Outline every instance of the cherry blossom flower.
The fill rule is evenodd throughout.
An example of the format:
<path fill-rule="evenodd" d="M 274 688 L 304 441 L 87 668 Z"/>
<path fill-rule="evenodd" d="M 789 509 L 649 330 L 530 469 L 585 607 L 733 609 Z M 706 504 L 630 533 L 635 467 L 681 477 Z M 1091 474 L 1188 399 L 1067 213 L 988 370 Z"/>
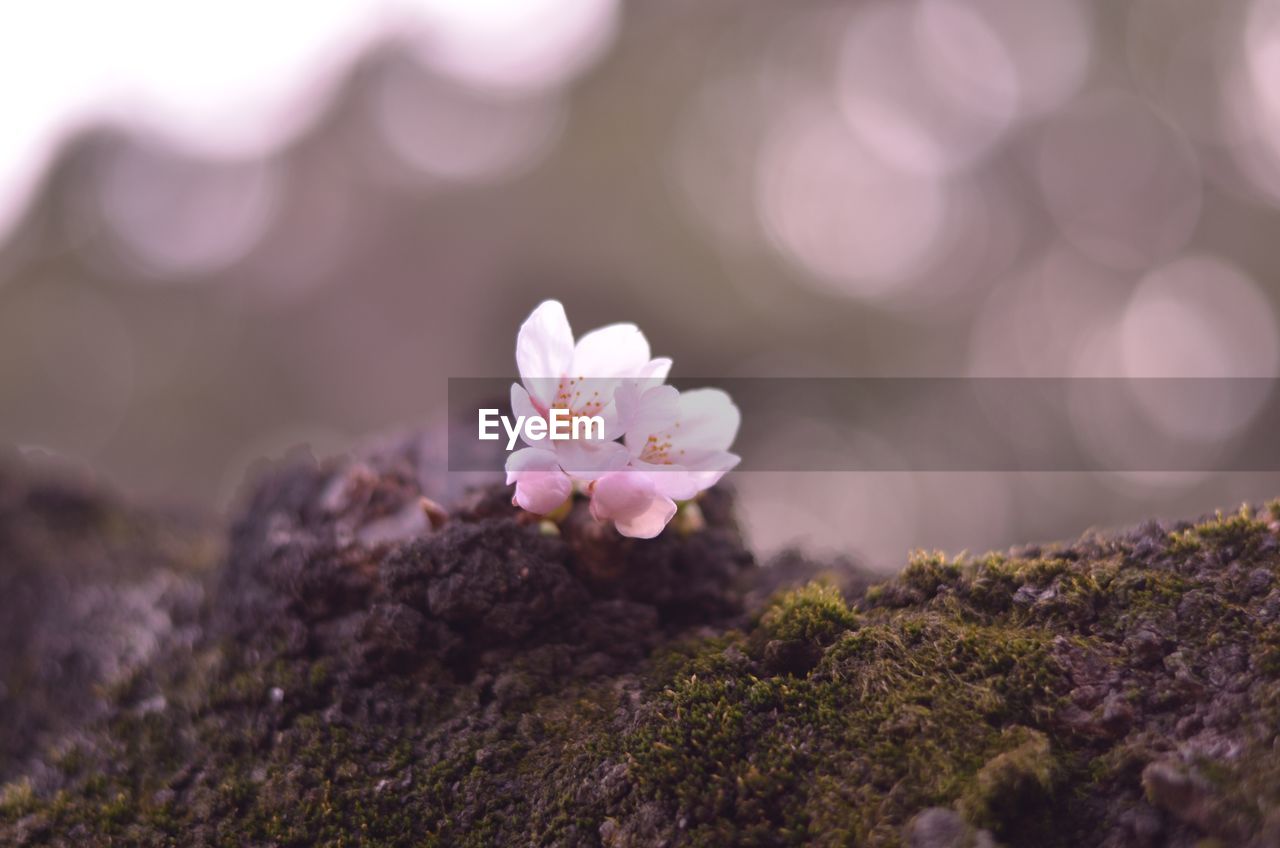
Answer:
<path fill-rule="evenodd" d="M 622 535 L 637 538 L 656 537 L 678 512 L 678 502 L 691 500 L 738 464 L 740 458 L 729 451 L 740 424 L 740 413 L 725 391 L 708 388 L 682 392 L 663 384 L 672 363 L 668 358 L 652 358 L 646 337 L 633 324 L 617 324 L 591 331 L 576 342 L 561 304 L 551 299 L 538 306 L 520 328 L 516 354 L 522 381 L 511 386 L 511 406 L 517 416 L 548 418 L 552 410 L 567 410 L 570 416 L 599 416 L 605 423 L 600 439 L 532 442 L 524 429 L 520 435 L 528 446 L 508 456 L 507 483 L 516 485 L 515 504 L 539 516 L 555 512 L 578 490 L 589 496 L 591 513 L 599 521 L 611 521 Z"/>
<path fill-rule="evenodd" d="M 563 306 L 558 301 L 548 300 L 539 305 L 521 327 L 517 339 L 516 359 L 522 382 L 512 386 L 512 407 L 516 415 L 545 414 L 553 407 L 566 408 L 572 415 L 603 416 L 606 422 L 606 440 L 622 435 L 615 431 L 616 411 L 612 402 L 613 391 L 621 380 L 644 380 L 656 385 L 665 380 L 672 363 L 669 358 L 651 358 L 648 340 L 634 324 L 618 323 L 590 331 L 575 343 Z"/>
<path fill-rule="evenodd" d="M 651 538 L 659 534 L 677 511 L 677 501 L 689 500 L 714 484 L 741 459 L 729 451 L 740 424 L 740 413 L 727 394 L 719 389 L 698 389 L 681 393 L 669 385 L 643 389 L 633 381 L 618 388 L 615 398 L 627 430 L 623 441 L 630 458 L 626 468 L 600 475 L 590 487 L 592 515 L 598 520 L 612 520 L 621 534 L 638 538 Z"/>
<path fill-rule="evenodd" d="M 570 496 L 575 480 L 586 484 L 609 472 L 624 467 L 629 458 L 625 447 L 614 440 L 622 435 L 612 394 L 621 380 L 632 379 L 661 384 L 672 365 L 669 358 L 651 358 L 648 341 L 634 324 L 620 323 L 590 331 L 575 343 L 565 311 L 559 301 L 549 300 L 539 305 L 522 325 L 517 338 L 516 357 L 522 381 L 511 388 L 511 407 L 518 416 L 546 418 L 552 408 L 566 409 L 571 416 L 598 416 L 604 420 L 603 439 L 592 441 L 534 442 L 524 439 L 529 446 L 512 454 L 507 461 L 507 483 L 516 485 L 515 502 L 524 509 L 541 515 L 553 511 Z"/>
<path fill-rule="evenodd" d="M 740 425 L 741 415 L 728 394 L 719 389 L 706 388 L 680 392 L 669 386 L 644 387 L 633 380 L 617 390 L 616 400 L 626 421 L 624 444 L 630 456 L 629 468 L 653 475 L 658 491 L 676 500 L 686 500 L 712 486 L 741 459 L 729 451 Z"/>

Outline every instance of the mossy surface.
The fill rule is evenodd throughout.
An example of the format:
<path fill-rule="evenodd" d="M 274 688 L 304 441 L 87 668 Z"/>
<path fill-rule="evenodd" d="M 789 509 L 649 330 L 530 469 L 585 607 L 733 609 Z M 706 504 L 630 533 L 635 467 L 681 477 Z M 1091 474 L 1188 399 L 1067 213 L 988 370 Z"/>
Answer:
<path fill-rule="evenodd" d="M 361 524 L 397 513 L 414 489 L 394 462 L 362 468 L 305 465 L 274 471 L 246 506 L 217 592 L 209 600 L 201 638 L 170 643 L 111 690 L 108 714 L 50 746 L 41 764 L 0 787 L 0 843 L 63 845 L 870 845 L 927 844 L 921 814 L 942 808 L 966 828 L 971 845 L 1270 845 L 1280 831 L 1280 559 L 1274 515 L 1246 511 L 1170 528 L 1151 523 L 1127 534 L 1009 555 L 913 557 L 900 577 L 851 596 L 818 582 L 785 589 L 756 610 L 745 600 L 768 575 L 740 549 L 721 495 L 704 502 L 707 530 L 645 543 L 625 542 L 571 515 L 552 539 L 523 523 L 496 497 L 460 507 L 443 530 L 367 545 L 358 541 Z"/>

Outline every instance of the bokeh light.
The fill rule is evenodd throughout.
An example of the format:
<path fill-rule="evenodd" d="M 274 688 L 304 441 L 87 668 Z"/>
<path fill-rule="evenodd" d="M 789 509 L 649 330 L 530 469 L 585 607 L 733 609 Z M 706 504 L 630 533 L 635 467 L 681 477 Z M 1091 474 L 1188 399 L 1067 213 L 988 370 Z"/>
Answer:
<path fill-rule="evenodd" d="M 966 165 L 997 143 L 1017 118 L 1019 102 L 1019 75 L 1007 50 L 985 21 L 965 4 L 943 0 L 926 0 L 904 3 L 887 2 L 867 5 L 851 24 L 840 67 L 840 93 L 845 116 L 859 138 L 884 161 L 911 172 L 936 175 Z"/>
<path fill-rule="evenodd" d="M 816 107 L 783 116 L 760 156 L 757 200 L 762 220 L 777 246 L 822 284 L 863 298 L 887 297 L 927 263 L 942 226 L 947 201 L 941 185 L 932 179 L 892 167 L 874 156 L 833 111 Z"/>
<path fill-rule="evenodd" d="M 369 44 L 393 34 L 414 40 L 425 61 L 467 83 L 505 89 L 548 90 L 568 82 L 601 55 L 615 35 L 617 0 L 377 0 L 313 0 L 304 4 L 229 0 L 216 4 L 176 4 L 155 0 L 126 0 L 110 4 L 70 0 L 49 0 L 12 9 L 0 31 L 0 102 L 4 102 L 6 131 L 0 139 L 0 235 L 8 231 L 55 147 L 82 125 L 101 120 L 124 122 L 218 155 L 260 153 L 278 147 L 314 120 L 336 78 Z"/>
<path fill-rule="evenodd" d="M 1182 437 L 1212 442 L 1224 440 L 1242 429 L 1270 395 L 1259 391 L 1254 383 L 1221 378 L 1275 378 L 1280 360 L 1280 349 L 1274 309 L 1252 279 L 1235 266 L 1209 255 L 1185 256 L 1148 274 L 1137 287 L 1118 327 L 1125 375 L 1137 379 L 1138 397 L 1150 415 L 1166 429 Z M 1171 389 L 1157 378 L 1217 378 L 1193 404 L 1187 394 Z"/>
<path fill-rule="evenodd" d="M 1270 0 L 1254 0 L 1247 9 L 1242 30 L 1238 32 L 1224 61 L 1227 65 L 1223 95 L 1220 99 L 1224 141 L 1239 175 L 1228 184 L 1238 192 L 1273 204 L 1280 203 L 1280 98 L 1276 93 L 1280 80 L 1280 5 Z"/>
<path fill-rule="evenodd" d="M 0 38 L 0 439 L 85 459 L 139 498 L 220 508 L 253 457 L 308 440 L 323 454 L 402 427 L 440 427 L 445 377 L 510 370 L 509 332 L 542 297 L 560 297 L 585 326 L 635 320 L 687 375 L 1142 377 L 1106 407 L 1084 389 L 1062 409 L 1084 452 L 1101 464 L 1122 462 L 1145 432 L 1163 435 L 1197 456 L 1211 456 L 1256 420 L 1257 396 L 1228 388 L 1206 411 L 1149 378 L 1277 376 L 1280 267 L 1274 236 L 1280 205 L 1280 0 L 1138 0 L 1119 6 L 1098 0 L 863 0 L 782 7 L 760 0 L 620 4 L 617 0 L 328 0 L 200 7 L 145 1 L 54 0 L 11 9 Z M 1161 514 L 1179 515 L 1280 493 L 1280 474 L 1183 473 L 969 474 L 743 474 L 740 487 L 748 529 L 762 551 L 795 539 L 897 565 L 906 546 L 983 549 Z M 850 450 L 854 435 L 787 433 L 831 455 Z"/>
<path fill-rule="evenodd" d="M 1046 205 L 1064 236 L 1097 261 L 1121 269 L 1143 269 L 1174 255 L 1187 244 L 1200 217 L 1202 190 L 1198 162 L 1188 141 L 1153 109 L 1134 96 L 1117 92 L 1106 92 L 1087 99 L 1054 116 L 1045 128 L 1037 160 L 1037 174 Z"/>
<path fill-rule="evenodd" d="M 142 279 L 185 280 L 205 276 L 226 268 L 245 256 L 266 231 L 280 203 L 281 177 L 277 166 L 267 161 L 224 161 L 194 160 L 157 145 L 116 144 L 104 152 L 97 166 L 97 201 L 103 219 Z"/>
<path fill-rule="evenodd" d="M 955 5 L 962 5 L 988 28 L 1012 64 L 1017 81 L 1018 107 L 1022 115 L 1040 115 L 1060 107 L 1080 90 L 1089 71 L 1094 52 L 1096 11 L 1092 5 L 1074 0 L 1043 0 L 1033 5 L 1013 0 L 974 0 L 964 3 L 959 0 L 940 0 Z"/>
<path fill-rule="evenodd" d="M 1085 257 L 1068 244 L 1055 243 L 998 285 L 990 287 L 982 308 L 972 326 L 969 373 L 977 377 L 1048 377 L 1073 375 L 1082 345 L 1088 345 L 1090 336 L 1118 310 L 1125 306 L 1130 278 Z"/>
<path fill-rule="evenodd" d="M 422 19 L 421 53 L 431 64 L 470 84 L 506 89 L 548 89 L 568 82 L 607 49 L 615 34 L 619 9 L 617 0 L 415 0 L 410 4 Z"/>
<path fill-rule="evenodd" d="M 515 95 L 489 92 L 434 80 L 408 62 L 399 61 L 384 67 L 376 82 L 372 100 L 373 120 L 391 153 L 413 174 L 445 181 L 480 182 L 508 177 L 530 168 L 551 149 L 565 121 L 566 107 L 556 95 Z"/>

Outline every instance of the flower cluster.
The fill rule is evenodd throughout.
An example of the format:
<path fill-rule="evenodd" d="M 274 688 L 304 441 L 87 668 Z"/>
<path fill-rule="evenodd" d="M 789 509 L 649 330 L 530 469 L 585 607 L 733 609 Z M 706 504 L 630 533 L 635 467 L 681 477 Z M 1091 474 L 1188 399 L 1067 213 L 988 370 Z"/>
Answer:
<path fill-rule="evenodd" d="M 665 358 L 651 358 L 648 340 L 634 324 L 617 324 L 590 331 L 576 342 L 561 303 L 550 299 L 538 306 L 520 328 L 515 355 L 522 382 L 511 385 L 511 406 L 516 415 L 547 418 L 553 409 L 567 409 L 570 416 L 593 416 L 604 420 L 603 439 L 533 442 L 508 456 L 507 484 L 515 483 L 515 504 L 541 516 L 558 511 L 577 490 L 590 498 L 590 512 L 599 521 L 612 521 L 622 535 L 638 538 L 656 537 L 677 512 L 677 501 L 687 501 L 714 484 L 740 460 L 729 450 L 739 427 L 740 413 L 724 391 L 708 388 L 682 392 L 663 384 L 673 362 Z"/>

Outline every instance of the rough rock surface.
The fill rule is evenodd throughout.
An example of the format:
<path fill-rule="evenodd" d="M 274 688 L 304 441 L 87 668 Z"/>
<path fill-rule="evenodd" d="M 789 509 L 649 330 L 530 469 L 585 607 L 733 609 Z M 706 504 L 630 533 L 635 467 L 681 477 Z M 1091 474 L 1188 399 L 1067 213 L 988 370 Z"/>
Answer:
<path fill-rule="evenodd" d="M 0 782 L 43 764 L 38 754 L 68 731 L 82 726 L 108 709 L 109 691 L 151 660 L 162 646 L 193 640 L 199 632 L 197 618 L 204 599 L 203 580 L 219 559 L 218 539 L 208 527 L 186 519 L 147 514 L 127 508 L 100 492 L 83 472 L 35 473 L 15 456 L 0 455 L 0 729 Z"/>
<path fill-rule="evenodd" d="M 130 587 L 158 572 L 185 575 L 199 594 L 125 664 L 87 677 L 105 681 L 99 709 L 80 709 L 81 694 L 54 710 L 45 728 L 0 751 L 0 844 L 115 845 L 214 844 L 556 845 L 1267 846 L 1280 844 L 1280 541 L 1272 510 L 1246 510 L 1192 524 L 1147 524 L 1125 535 L 961 560 L 919 553 L 896 579 L 876 586 L 843 564 L 812 564 L 793 554 L 761 569 L 739 542 L 727 493 L 713 490 L 700 504 L 705 528 L 671 528 L 655 541 L 623 540 L 576 509 L 555 533 L 515 512 L 503 490 L 480 492 L 447 514 L 425 499 L 414 463 L 395 451 L 322 464 L 302 455 L 258 472 L 218 569 L 182 568 L 181 549 L 134 537 L 142 561 Z M 61 575 L 60 591 L 27 592 L 22 619 L 5 618 L 3 709 L 25 722 L 54 687 L 11 672 L 15 657 L 29 667 L 62 650 L 39 633 L 48 621 L 79 622 L 68 644 L 93 644 L 96 618 L 76 619 L 87 547 L 105 530 L 27 485 L 0 478 L 0 581 L 23 581 L 37 559 Z M 140 622 L 168 607 L 157 592 L 122 608 Z"/>

